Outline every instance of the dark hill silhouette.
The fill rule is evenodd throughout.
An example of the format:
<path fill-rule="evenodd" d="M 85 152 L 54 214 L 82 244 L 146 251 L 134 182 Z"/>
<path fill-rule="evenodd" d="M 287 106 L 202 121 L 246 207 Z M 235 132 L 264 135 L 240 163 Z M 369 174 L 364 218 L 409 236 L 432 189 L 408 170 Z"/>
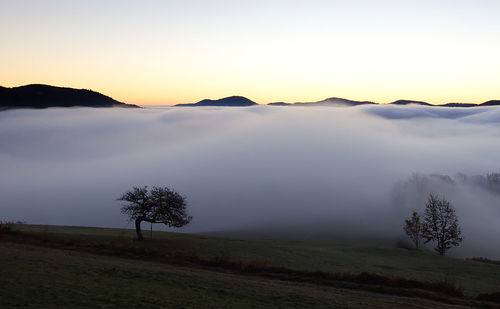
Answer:
<path fill-rule="evenodd" d="M 446 103 L 448 104 L 438 105 L 436 106 L 451 107 L 474 107 L 478 106 L 478 104 L 470 103 Z"/>
<path fill-rule="evenodd" d="M 389 104 L 400 105 L 404 105 L 413 104 L 429 106 L 433 106 L 432 104 L 425 102 L 421 101 L 405 100 L 398 100 L 391 103 Z"/>
<path fill-rule="evenodd" d="M 368 104 L 380 104 L 375 102 L 369 101 L 357 101 L 334 97 L 320 101 L 314 102 L 301 102 L 293 103 L 279 102 L 275 102 L 266 104 L 272 106 L 354 106 Z M 468 103 L 448 103 L 440 105 L 436 105 L 421 101 L 407 100 L 398 100 L 388 104 L 405 106 L 406 105 L 414 104 L 418 105 L 436 107 L 461 107 L 468 108 L 472 107 L 489 106 L 500 106 L 500 100 L 493 100 L 485 102 L 480 104 Z"/>
<path fill-rule="evenodd" d="M 274 103 L 269 103 L 266 105 L 277 106 L 286 106 L 293 105 L 293 103 L 279 102 L 272 102 Z"/>
<path fill-rule="evenodd" d="M 340 98 L 334 97 L 331 98 L 329 98 L 322 101 L 317 102 L 317 104 L 323 104 L 327 105 L 334 104 L 348 105 L 353 106 L 369 104 L 378 104 L 370 101 L 357 101 Z"/>
<path fill-rule="evenodd" d="M 378 104 L 373 102 L 367 101 L 356 101 L 340 98 L 335 97 L 331 97 L 320 101 L 314 102 L 304 102 L 290 103 L 280 102 L 270 103 L 267 105 L 276 106 L 287 106 L 291 105 L 298 106 L 354 106 L 366 104 Z"/>
<path fill-rule="evenodd" d="M 492 100 L 485 102 L 481 104 L 478 105 L 480 106 L 499 106 L 500 104 L 500 100 Z"/>
<path fill-rule="evenodd" d="M 258 105 L 255 102 L 244 97 L 240 96 L 230 96 L 232 97 L 228 97 L 216 100 L 205 99 L 196 103 L 180 104 L 174 105 L 177 106 L 188 106 L 186 107 L 193 106 L 221 106 L 236 107 L 249 106 Z"/>
<path fill-rule="evenodd" d="M 17 108 L 31 108 L 66 107 L 138 107 L 138 106 L 119 102 L 109 97 L 94 91 L 83 89 L 79 89 L 60 87 L 38 84 L 33 84 L 29 85 L 10 88 L 0 87 L 0 109 Z"/>
<path fill-rule="evenodd" d="M 31 85 L 9 88 L 0 86 L 0 110 L 15 108 L 36 108 L 59 107 L 114 107 L 139 108 L 135 105 L 122 103 L 100 93 L 90 90 L 61 87 L 39 84 L 31 84 Z M 350 100 L 336 97 L 332 97 L 316 102 L 300 102 L 294 103 L 278 102 L 270 103 L 267 105 L 276 106 L 355 106 L 367 104 L 379 104 L 371 101 L 360 101 Z M 239 107 L 259 105 L 257 103 L 247 98 L 240 96 L 232 96 L 216 100 L 205 99 L 196 103 L 182 104 L 178 104 L 174 106 L 187 106 L 191 107 L 206 106 L 216 106 Z M 398 100 L 389 104 L 398 105 L 403 105 L 416 104 L 425 106 L 460 107 L 500 106 L 500 100 L 491 100 L 480 104 L 466 103 L 450 103 L 439 105 L 434 105 L 423 101 L 403 100 Z"/>

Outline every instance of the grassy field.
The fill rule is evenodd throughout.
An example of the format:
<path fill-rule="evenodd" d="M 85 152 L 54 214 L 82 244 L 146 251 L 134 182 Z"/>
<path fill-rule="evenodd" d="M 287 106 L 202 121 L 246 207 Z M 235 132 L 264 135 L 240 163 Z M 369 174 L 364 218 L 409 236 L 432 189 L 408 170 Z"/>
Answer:
<path fill-rule="evenodd" d="M 352 273 L 370 272 L 387 276 L 397 276 L 427 281 L 447 281 L 463 287 L 466 294 L 489 293 L 500 290 L 500 266 L 444 257 L 431 253 L 388 247 L 376 247 L 341 245 L 334 245 L 326 243 L 262 240 L 245 240 L 188 234 L 161 232 L 153 231 L 153 240 L 138 244 L 131 241 L 135 236 L 135 231 L 131 230 L 96 228 L 53 226 L 19 225 L 17 229 L 26 231 L 45 232 L 70 235 L 74 237 L 81 237 L 89 241 L 106 243 L 111 241 L 127 243 L 128 238 L 131 246 L 137 245 L 149 247 L 153 249 L 186 256 L 195 256 L 206 259 L 225 257 L 248 262 L 263 261 L 272 266 L 279 266 L 293 269 L 304 270 L 335 272 L 340 271 Z M 149 232 L 144 235 L 149 236 Z"/>
<path fill-rule="evenodd" d="M 30 246 L 26 245 L 0 242 L 0 262 L 2 266 L 0 270 L 0 308 L 7 308 L 423 308 L 427 307 L 442 308 L 456 308 L 451 305 L 420 299 L 390 296 L 360 291 L 322 287 L 301 283 L 286 282 L 183 267 L 177 267 L 156 263 L 98 255 L 82 252 Z"/>
<path fill-rule="evenodd" d="M 322 308 L 366 308 L 453 307 L 449 304 L 439 303 L 421 298 L 410 298 L 303 282 L 285 281 L 257 275 L 253 276 L 206 268 L 157 262 L 153 260 L 107 254 L 107 248 L 136 248 L 157 254 L 192 256 L 205 260 L 224 259 L 282 267 L 295 270 L 356 273 L 367 272 L 430 281 L 447 281 L 462 286 L 466 295 L 471 296 L 480 293 L 489 293 L 500 290 L 500 266 L 443 257 L 432 254 L 393 248 L 332 245 L 321 243 L 261 240 L 240 240 L 199 235 L 159 232 L 154 232 L 152 241 L 137 242 L 133 240 L 134 230 L 50 226 L 16 225 L 15 229 L 31 235 L 35 235 L 44 241 L 35 246 L 28 241 L 5 238 L 0 238 L 0 286 L 5 287 L 0 292 L 0 308 L 18 307 L 27 308 L 53 307 L 140 308 L 198 308 L 202 307 L 295 308 L 313 307 Z M 50 246 L 54 239 L 65 246 Z M 93 252 L 95 248 L 102 248 L 101 252 Z"/>

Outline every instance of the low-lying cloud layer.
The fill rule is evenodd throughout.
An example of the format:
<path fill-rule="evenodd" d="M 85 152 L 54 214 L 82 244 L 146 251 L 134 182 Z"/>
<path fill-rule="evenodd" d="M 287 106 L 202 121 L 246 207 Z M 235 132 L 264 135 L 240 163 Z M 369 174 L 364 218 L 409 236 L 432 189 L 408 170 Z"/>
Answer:
<path fill-rule="evenodd" d="M 499 171 L 500 143 L 500 108 L 447 108 L 415 106 L 310 107 L 283 107 L 257 106 L 246 108 L 164 108 L 135 110 L 109 109 L 84 109 L 13 110 L 0 113 L 0 197 L 0 220 L 21 220 L 29 223 L 129 227 L 127 219 L 119 213 L 120 204 L 115 199 L 125 190 L 138 185 L 171 186 L 187 196 L 193 223 L 184 231 L 195 232 L 240 229 L 263 229 L 269 227 L 287 227 L 290 232 L 315 237 L 323 234 L 398 238 L 402 235 L 403 218 L 410 215 L 412 209 L 421 210 L 428 191 L 447 196 L 456 207 L 465 237 L 462 247 L 452 251 L 459 255 L 479 255 L 500 258 L 497 238 L 500 233 L 500 194 L 472 183 L 455 181 L 454 186 L 433 176 L 424 176 L 429 187 L 422 191 L 411 185 L 411 176 L 414 172 L 455 176 L 459 171 L 470 176 Z"/>

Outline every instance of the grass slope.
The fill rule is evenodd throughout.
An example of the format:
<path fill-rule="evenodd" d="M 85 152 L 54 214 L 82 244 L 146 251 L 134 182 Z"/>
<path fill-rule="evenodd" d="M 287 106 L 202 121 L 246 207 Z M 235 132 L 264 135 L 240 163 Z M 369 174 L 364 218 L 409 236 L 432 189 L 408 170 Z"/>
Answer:
<path fill-rule="evenodd" d="M 134 230 L 75 227 L 26 225 L 19 225 L 17 229 L 26 231 L 65 234 L 72 237 L 82 237 L 87 241 L 98 243 L 107 243 L 113 240 L 117 242 L 130 240 L 130 246 L 139 246 L 185 256 L 194 256 L 204 259 L 225 258 L 247 262 L 261 261 L 270 266 L 276 266 L 299 270 L 334 272 L 347 272 L 355 274 L 366 272 L 374 273 L 386 276 L 395 276 L 426 281 L 446 281 L 461 286 L 467 295 L 473 295 L 481 293 L 491 293 L 500 290 L 500 265 L 487 264 L 440 256 L 436 254 L 389 247 L 371 247 L 356 245 L 338 245 L 323 243 L 289 241 L 257 240 L 245 240 L 189 234 L 162 232 L 153 231 L 153 241 L 147 241 L 139 244 L 131 241 L 135 236 Z M 149 236 L 147 231 L 145 237 Z"/>
<path fill-rule="evenodd" d="M 64 250 L 19 244 L 0 242 L 0 287 L 0 308 L 7 308 L 424 308 L 457 308 L 459 307 L 421 299 L 400 297 L 326 287 L 246 276 L 182 267 L 178 267 L 157 263 L 99 255 L 83 252 Z"/>
<path fill-rule="evenodd" d="M 152 252 L 156 256 L 176 255 L 209 260 L 220 258 L 286 268 L 295 270 L 356 273 L 371 272 L 388 276 L 398 276 L 429 281 L 452 281 L 463 286 L 465 294 L 471 296 L 480 293 L 490 293 L 499 290 L 500 266 L 448 258 L 425 253 L 391 248 L 331 245 L 321 243 L 263 240 L 242 240 L 187 234 L 155 232 L 152 241 L 139 242 L 133 241 L 134 231 L 129 230 L 77 227 L 16 225 L 14 229 L 37 237 L 37 246 L 30 245 L 30 239 L 17 236 L 0 235 L 0 286 L 0 308 L 20 307 L 27 308 L 52 307 L 69 307 L 78 308 L 89 307 L 112 308 L 125 307 L 146 308 L 216 308 L 227 307 L 250 308 L 308 308 L 409 308 L 413 307 L 446 308 L 454 306 L 416 297 L 405 297 L 367 292 L 337 285 L 328 285 L 277 279 L 263 274 L 247 275 L 222 269 L 160 263 L 146 256 L 113 256 L 113 251 L 125 248 L 130 252 Z M 451 303 L 477 306 L 477 302 L 459 299 Z"/>

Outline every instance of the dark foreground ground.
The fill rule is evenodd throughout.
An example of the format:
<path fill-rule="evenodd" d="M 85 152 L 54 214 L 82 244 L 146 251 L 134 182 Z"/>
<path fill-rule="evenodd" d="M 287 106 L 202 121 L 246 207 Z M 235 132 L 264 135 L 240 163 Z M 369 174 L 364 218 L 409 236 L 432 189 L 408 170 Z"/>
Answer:
<path fill-rule="evenodd" d="M 133 230 L 17 225 L 12 231 L 0 234 L 0 308 L 460 308 L 473 307 L 496 308 L 497 304 L 476 298 L 480 294 L 491 293 L 500 290 L 500 266 L 441 257 L 426 253 L 390 248 L 372 248 L 301 242 L 243 240 L 171 233 L 154 232 L 154 239 L 140 243 L 133 240 Z"/>

